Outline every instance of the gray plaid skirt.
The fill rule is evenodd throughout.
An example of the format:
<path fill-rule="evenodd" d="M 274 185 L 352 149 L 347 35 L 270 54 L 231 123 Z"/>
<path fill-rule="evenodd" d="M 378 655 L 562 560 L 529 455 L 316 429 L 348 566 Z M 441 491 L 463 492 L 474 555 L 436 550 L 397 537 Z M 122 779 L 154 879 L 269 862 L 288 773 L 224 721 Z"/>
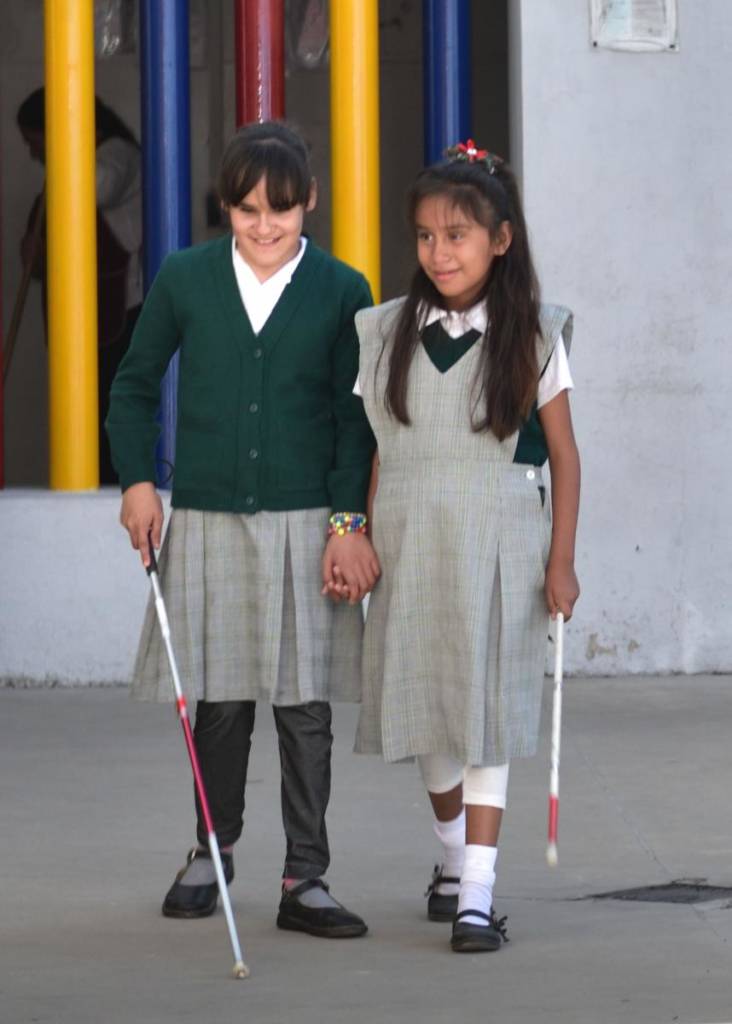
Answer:
<path fill-rule="evenodd" d="M 253 516 L 175 508 L 172 514 L 159 559 L 161 585 L 171 626 L 171 637 L 184 691 L 189 700 L 263 700 L 279 706 L 316 700 L 358 701 L 360 694 L 360 663 L 363 622 L 361 607 L 337 605 L 321 595 L 321 560 L 330 510 L 320 509 L 257 513 Z M 133 675 L 132 694 L 140 699 L 166 702 L 173 699 L 172 679 L 152 600 L 147 607 Z"/>
<path fill-rule="evenodd" d="M 514 463 L 518 434 L 499 441 L 493 434 L 470 429 L 480 340 L 445 372 L 438 370 L 420 344 L 414 353 L 408 381 L 407 405 L 412 423 L 406 427 L 388 414 L 383 403 L 389 358 L 379 359 L 400 308 L 400 300 L 358 313 L 356 320 L 361 346 L 359 378 L 366 410 L 379 447 L 379 479 L 373 512 L 373 539 L 383 574 L 370 598 L 365 628 L 361 710 L 355 750 L 382 754 L 387 761 L 404 760 L 420 754 L 441 753 L 467 765 L 495 765 L 536 752 L 548 629 L 543 583 L 551 538 L 551 524 L 540 468 Z M 543 366 L 571 314 L 560 307 L 543 307 L 539 359 Z"/>

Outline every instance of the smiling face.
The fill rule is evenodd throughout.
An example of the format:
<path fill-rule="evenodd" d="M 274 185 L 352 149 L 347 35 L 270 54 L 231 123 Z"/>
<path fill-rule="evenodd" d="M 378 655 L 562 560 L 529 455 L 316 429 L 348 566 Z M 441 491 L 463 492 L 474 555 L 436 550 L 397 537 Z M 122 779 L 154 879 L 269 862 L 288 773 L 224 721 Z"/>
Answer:
<path fill-rule="evenodd" d="M 423 198 L 416 207 L 415 222 L 418 261 L 424 272 L 444 299 L 446 307 L 451 310 L 465 310 L 474 304 L 485 285 L 494 259 L 503 255 L 511 245 L 512 233 L 510 222 L 502 221 L 494 233 L 457 207 L 447 196 L 437 194 Z"/>
<path fill-rule="evenodd" d="M 231 227 L 239 253 L 262 283 L 298 254 L 305 213 L 315 208 L 316 198 L 315 184 L 313 184 L 309 201 L 306 205 L 297 204 L 286 210 L 274 210 L 268 201 L 266 178 L 262 177 L 254 188 L 244 196 L 238 206 L 228 206 Z"/>

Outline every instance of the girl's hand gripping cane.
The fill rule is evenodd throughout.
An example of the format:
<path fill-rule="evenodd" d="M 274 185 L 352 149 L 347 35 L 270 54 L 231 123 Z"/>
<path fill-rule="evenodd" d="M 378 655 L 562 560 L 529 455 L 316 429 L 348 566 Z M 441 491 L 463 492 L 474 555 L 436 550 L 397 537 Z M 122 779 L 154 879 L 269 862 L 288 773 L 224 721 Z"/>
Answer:
<path fill-rule="evenodd" d="M 559 774 L 561 730 L 563 668 L 563 650 L 564 614 L 558 611 L 556 618 L 554 680 L 551 743 L 549 803 L 547 861 L 550 866 L 556 866 L 558 862 L 558 852 L 557 845 L 559 802 Z"/>
<path fill-rule="evenodd" d="M 209 849 L 214 866 L 234 957 L 233 976 L 238 979 L 246 978 L 250 971 L 244 962 L 232 910 L 217 838 L 215 833 L 196 751 L 185 698 L 183 694 L 170 636 L 170 629 L 159 580 L 156 559 L 151 535 L 148 535 L 149 553 L 150 560 L 146 568 L 153 589 L 156 611 L 168 658 L 174 684 L 178 716 L 182 726 L 207 833 Z"/>

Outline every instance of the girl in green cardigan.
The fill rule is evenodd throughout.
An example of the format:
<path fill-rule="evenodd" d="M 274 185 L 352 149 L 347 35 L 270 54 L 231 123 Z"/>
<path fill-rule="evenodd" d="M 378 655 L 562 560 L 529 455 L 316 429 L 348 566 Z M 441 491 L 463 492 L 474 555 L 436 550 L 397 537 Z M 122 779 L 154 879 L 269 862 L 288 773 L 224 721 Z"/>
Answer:
<path fill-rule="evenodd" d="M 278 926 L 333 938 L 363 935 L 367 925 L 333 898 L 323 877 L 330 862 L 325 816 L 330 791 L 331 699 L 359 699 L 361 624 L 360 601 L 379 575 L 379 565 L 365 532 L 364 512 L 374 441 L 359 398 L 352 393 L 359 363 L 354 313 L 372 303 L 364 276 L 325 253 L 302 235 L 304 214 L 316 205 L 316 189 L 303 140 L 282 122 L 246 126 L 233 137 L 222 158 L 219 191 L 232 226 L 228 236 L 168 256 L 144 303 L 129 351 L 113 383 L 107 429 L 123 492 L 121 520 L 144 563 L 149 563 L 148 536 L 160 547 L 164 511 L 153 482 L 160 382 L 172 354 L 179 352 L 178 418 L 170 520 L 158 564 L 186 695 L 197 701 L 195 738 L 228 881 L 234 874 L 232 849 L 242 830 L 247 767 L 257 699 L 273 705 L 282 765 L 282 811 L 287 843 Z M 216 882 L 199 807 L 197 843 L 164 899 L 165 916 L 195 918 L 213 913 L 217 899 Z M 171 680 L 152 605 L 147 612 L 134 672 L 133 693 L 144 699 L 169 701 Z M 319 594 L 322 558 L 328 573 L 336 568 L 347 584 L 350 601 L 335 606 Z"/>

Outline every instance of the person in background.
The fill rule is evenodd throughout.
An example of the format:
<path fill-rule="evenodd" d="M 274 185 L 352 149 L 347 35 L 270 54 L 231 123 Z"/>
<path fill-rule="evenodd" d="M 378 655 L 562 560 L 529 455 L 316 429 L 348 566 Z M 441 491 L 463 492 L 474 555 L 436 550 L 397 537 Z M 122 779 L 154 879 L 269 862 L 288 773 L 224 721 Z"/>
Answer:
<path fill-rule="evenodd" d="M 99 440 L 99 471 L 101 484 L 116 484 L 117 476 L 112 465 L 109 444 L 103 425 L 108 411 L 111 384 L 122 358 L 127 350 L 142 302 L 141 250 L 142 246 L 142 176 L 140 147 L 132 132 L 112 109 L 95 96 L 96 154 L 98 360 Z M 26 98 L 17 110 L 17 124 L 33 158 L 45 165 L 45 89 L 40 87 Z M 44 320 L 47 314 L 45 229 L 34 233 L 33 226 L 38 216 L 43 216 L 42 196 L 34 200 L 21 246 L 21 258 L 25 266 L 31 264 L 31 275 L 41 281 Z"/>

